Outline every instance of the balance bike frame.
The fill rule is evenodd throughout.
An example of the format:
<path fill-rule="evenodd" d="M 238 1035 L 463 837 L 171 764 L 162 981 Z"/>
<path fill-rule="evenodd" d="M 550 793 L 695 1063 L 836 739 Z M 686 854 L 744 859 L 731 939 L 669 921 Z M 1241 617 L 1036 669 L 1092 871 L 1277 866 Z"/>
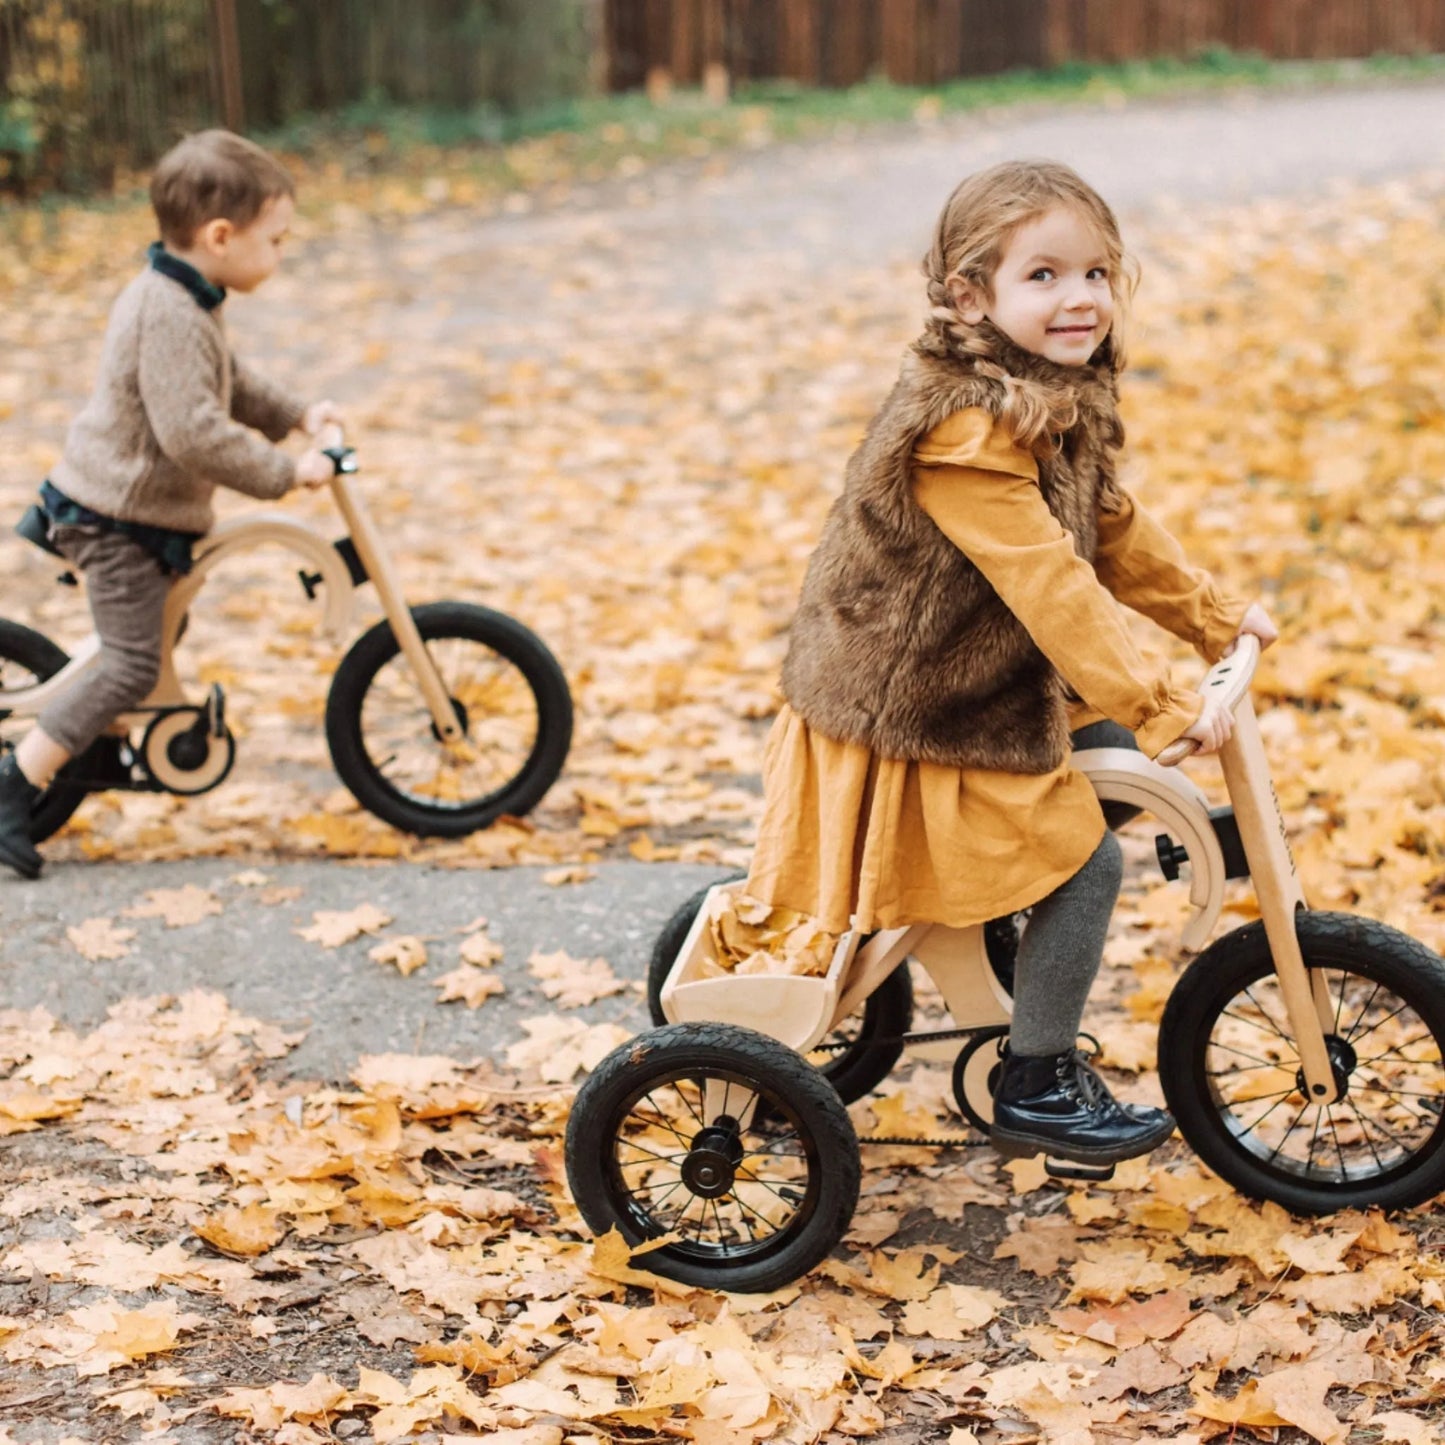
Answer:
<path fill-rule="evenodd" d="M 444 685 L 422 641 L 402 589 L 398 572 L 352 476 L 356 469 L 353 453 L 343 452 L 337 440 L 338 471 L 328 484 L 350 536 L 337 544 L 279 509 L 262 509 L 223 521 L 196 544 L 192 571 L 174 580 L 163 612 L 161 666 L 156 686 L 140 706 L 118 717 L 112 730 L 124 734 L 174 712 L 178 731 L 190 726 L 199 707 L 187 698 L 176 673 L 173 656 L 191 606 L 212 571 L 238 553 L 277 544 L 297 555 L 309 567 L 301 575 L 309 593 L 319 579 L 324 589 L 323 632 L 339 647 L 351 631 L 356 587 L 369 579 L 375 586 L 389 624 L 416 679 L 439 736 L 447 743 L 459 743 L 463 734 Z M 36 717 L 48 702 L 97 665 L 101 642 L 93 633 L 79 644 L 67 665 L 45 682 L 0 694 L 10 716 Z M 198 776 L 172 767 L 164 746 L 147 747 L 146 764 L 160 786 L 194 792 Z"/>

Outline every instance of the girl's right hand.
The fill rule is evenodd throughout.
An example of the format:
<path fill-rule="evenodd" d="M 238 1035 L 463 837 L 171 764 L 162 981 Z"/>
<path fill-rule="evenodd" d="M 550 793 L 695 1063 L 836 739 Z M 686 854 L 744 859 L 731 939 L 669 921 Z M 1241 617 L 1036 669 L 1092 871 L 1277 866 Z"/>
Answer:
<path fill-rule="evenodd" d="M 1214 754 L 1232 735 L 1234 728 L 1233 712 L 1216 697 L 1206 696 L 1200 716 L 1181 736 L 1196 743 L 1196 751 L 1201 754 Z"/>

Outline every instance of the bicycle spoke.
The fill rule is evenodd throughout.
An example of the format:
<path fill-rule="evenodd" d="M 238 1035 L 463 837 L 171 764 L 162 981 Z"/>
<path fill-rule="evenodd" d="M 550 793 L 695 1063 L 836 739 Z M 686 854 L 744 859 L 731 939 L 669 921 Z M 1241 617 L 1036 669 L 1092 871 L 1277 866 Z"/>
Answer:
<path fill-rule="evenodd" d="M 1412 1006 L 1407 1002 L 1402 1002 L 1399 1008 L 1394 1010 L 1368 1029 L 1358 1035 L 1352 1034 L 1347 1035 L 1345 1041 L 1354 1045 L 1357 1039 L 1366 1037 L 1394 1019 Z M 1363 1021 L 1363 1013 L 1357 1023 Z"/>

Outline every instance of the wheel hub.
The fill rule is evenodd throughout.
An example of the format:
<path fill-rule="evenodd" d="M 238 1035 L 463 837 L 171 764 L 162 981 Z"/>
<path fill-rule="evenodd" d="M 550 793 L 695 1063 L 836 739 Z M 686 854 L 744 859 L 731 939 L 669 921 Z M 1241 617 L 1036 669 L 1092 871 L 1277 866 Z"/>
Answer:
<path fill-rule="evenodd" d="M 722 1115 L 712 1124 L 699 1131 L 681 1167 L 682 1178 L 687 1187 L 697 1196 L 710 1199 L 721 1197 L 731 1191 L 736 1177 L 736 1169 L 743 1156 L 738 1122 L 730 1116 Z"/>
<path fill-rule="evenodd" d="M 456 697 L 449 697 L 454 713 L 462 734 L 465 738 L 469 728 L 469 713 L 464 703 Z M 434 740 L 440 743 L 442 739 L 441 731 L 433 719 L 430 726 Z"/>
<path fill-rule="evenodd" d="M 1336 1035 L 1326 1035 L 1325 1042 L 1337 1095 L 1337 1103 L 1343 1101 L 1349 1094 L 1349 1081 L 1358 1060 L 1357 1052 L 1347 1040 Z M 1312 1097 L 1302 1067 L 1295 1074 L 1296 1087 L 1306 1099 Z"/>

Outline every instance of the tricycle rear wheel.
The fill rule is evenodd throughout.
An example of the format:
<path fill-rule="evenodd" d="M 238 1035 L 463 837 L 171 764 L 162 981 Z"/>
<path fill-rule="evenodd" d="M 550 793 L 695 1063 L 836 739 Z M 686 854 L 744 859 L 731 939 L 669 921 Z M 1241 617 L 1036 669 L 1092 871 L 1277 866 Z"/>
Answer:
<path fill-rule="evenodd" d="M 1445 963 L 1417 941 L 1378 922 L 1340 913 L 1300 911 L 1296 928 L 1306 968 L 1323 973 L 1334 1017 L 1325 1037 L 1341 1098 L 1331 1106 L 1310 1103 L 1262 922 L 1255 922 L 1229 933 L 1199 955 L 1182 976 L 1168 1001 L 1160 1029 L 1159 1070 L 1165 1094 L 1183 1135 L 1205 1163 L 1245 1194 L 1273 1201 L 1296 1213 L 1310 1215 L 1364 1207 L 1403 1208 L 1421 1203 L 1445 1189 Z"/>
<path fill-rule="evenodd" d="M 792 1049 L 754 1030 L 723 1024 L 678 1024 L 644 1033 L 610 1053 L 580 1087 L 569 1119 L 564 1153 L 571 1192 L 588 1226 L 599 1236 L 615 1227 L 630 1246 L 671 1235 L 669 1240 L 635 1259 L 635 1265 L 689 1285 L 738 1292 L 765 1292 L 787 1285 L 821 1262 L 844 1237 L 857 1203 L 861 1170 L 857 1138 L 844 1104 L 822 1075 Z"/>

